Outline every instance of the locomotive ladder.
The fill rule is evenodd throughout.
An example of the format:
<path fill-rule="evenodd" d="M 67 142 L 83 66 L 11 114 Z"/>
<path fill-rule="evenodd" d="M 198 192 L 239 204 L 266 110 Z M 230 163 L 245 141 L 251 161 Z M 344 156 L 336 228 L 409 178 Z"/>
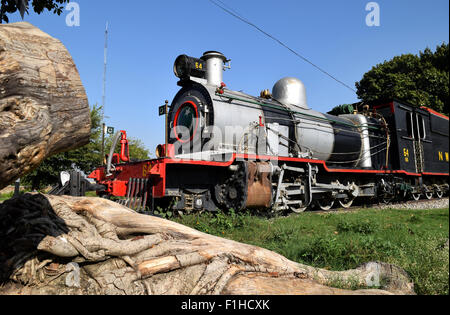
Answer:
<path fill-rule="evenodd" d="M 136 211 L 141 211 L 146 209 L 148 199 L 149 195 L 149 179 L 130 178 L 128 185 L 127 194 L 126 199 L 116 201 L 120 204 Z"/>
<path fill-rule="evenodd" d="M 422 173 L 424 170 L 424 152 L 422 143 L 420 141 L 416 141 L 414 144 L 416 165 L 416 169 L 417 173 Z"/>

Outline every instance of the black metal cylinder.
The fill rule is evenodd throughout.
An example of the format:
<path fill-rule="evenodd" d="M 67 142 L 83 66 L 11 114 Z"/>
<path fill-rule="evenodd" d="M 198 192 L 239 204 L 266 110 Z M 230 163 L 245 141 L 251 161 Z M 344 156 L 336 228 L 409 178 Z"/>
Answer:
<path fill-rule="evenodd" d="M 188 79 L 190 76 L 200 78 L 205 78 L 207 66 L 205 61 L 201 59 L 196 58 L 185 55 L 180 55 L 176 60 L 174 66 L 174 72 L 177 77 L 181 79 Z"/>

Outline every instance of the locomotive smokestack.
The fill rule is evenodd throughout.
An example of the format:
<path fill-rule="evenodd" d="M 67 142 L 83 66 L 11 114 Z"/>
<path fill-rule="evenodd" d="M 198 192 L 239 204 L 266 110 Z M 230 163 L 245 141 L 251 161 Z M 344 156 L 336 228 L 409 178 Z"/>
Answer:
<path fill-rule="evenodd" d="M 204 55 L 200 58 L 206 62 L 207 66 L 206 79 L 209 85 L 220 86 L 223 81 L 223 76 L 224 66 L 227 61 L 227 59 L 222 53 L 214 51 L 209 51 L 204 53 Z"/>

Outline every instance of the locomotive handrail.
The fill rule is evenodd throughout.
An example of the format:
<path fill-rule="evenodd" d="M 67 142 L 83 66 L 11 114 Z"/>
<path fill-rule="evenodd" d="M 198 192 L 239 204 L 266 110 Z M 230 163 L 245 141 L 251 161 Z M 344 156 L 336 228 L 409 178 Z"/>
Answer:
<path fill-rule="evenodd" d="M 262 106 L 291 112 L 296 114 L 329 122 L 332 122 L 341 125 L 354 128 L 366 128 L 374 130 L 380 130 L 379 128 L 370 126 L 364 126 L 360 125 L 348 124 L 335 120 L 327 118 L 320 117 L 299 112 L 291 110 L 288 110 L 281 106 L 264 103 L 255 101 L 234 96 L 227 94 L 222 94 L 216 93 L 216 96 L 223 97 L 227 97 L 227 98 L 241 101 L 253 104 Z"/>
<path fill-rule="evenodd" d="M 122 132 L 117 132 L 114 137 L 110 151 L 110 153 L 108 157 L 106 171 L 106 176 L 108 177 L 113 175 L 111 172 L 112 165 L 112 161 L 115 149 L 118 143 L 118 142 L 122 135 Z"/>

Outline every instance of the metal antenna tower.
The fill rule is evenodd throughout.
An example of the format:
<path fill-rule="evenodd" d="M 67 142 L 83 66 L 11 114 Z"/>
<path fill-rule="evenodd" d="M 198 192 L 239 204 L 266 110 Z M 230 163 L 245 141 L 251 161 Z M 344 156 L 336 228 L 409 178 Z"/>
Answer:
<path fill-rule="evenodd" d="M 104 56 L 104 64 L 103 85 L 102 106 L 102 153 L 101 151 L 102 162 L 104 165 L 105 155 L 105 135 L 106 131 L 105 116 L 106 94 L 106 83 L 107 65 L 107 61 L 108 39 L 108 32 L 109 24 L 107 21 L 106 23 L 105 37 Z"/>

